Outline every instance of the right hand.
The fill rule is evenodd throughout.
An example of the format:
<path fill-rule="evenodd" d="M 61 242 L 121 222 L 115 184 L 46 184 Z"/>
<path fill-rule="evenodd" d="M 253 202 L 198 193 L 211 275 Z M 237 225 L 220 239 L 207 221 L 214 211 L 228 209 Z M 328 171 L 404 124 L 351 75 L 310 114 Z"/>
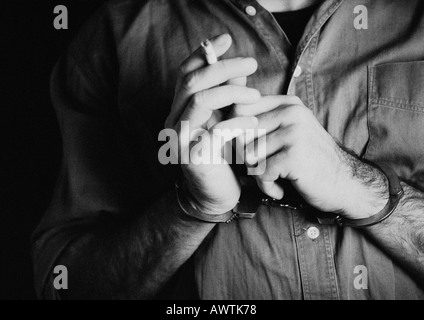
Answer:
<path fill-rule="evenodd" d="M 236 137 L 248 129 L 255 129 L 258 122 L 255 116 L 243 116 L 221 121 L 217 115 L 217 111 L 232 104 L 249 104 L 257 102 L 260 98 L 260 94 L 258 90 L 246 87 L 246 77 L 254 73 L 257 69 L 257 61 L 252 58 L 240 58 L 224 59 L 212 65 L 208 65 L 205 60 L 201 49 L 199 48 L 182 63 L 177 81 L 173 104 L 165 124 L 165 128 L 172 128 L 178 133 L 180 142 L 179 150 L 181 154 L 192 151 L 193 144 L 183 140 L 184 136 L 181 130 L 181 121 L 188 121 L 191 138 L 195 136 L 196 130 L 203 129 L 207 131 L 209 135 L 202 135 L 202 139 L 196 145 L 196 149 L 204 147 L 211 151 L 211 161 L 216 160 L 208 164 L 194 164 L 192 159 L 186 164 L 181 164 L 186 186 L 190 194 L 190 198 L 195 201 L 195 205 L 204 213 L 211 214 L 221 214 L 235 208 L 240 196 L 240 187 L 238 179 L 233 172 L 229 164 L 224 161 L 221 150 L 207 147 L 214 129 L 228 129 L 234 133 L 227 141 Z M 223 55 L 231 46 L 231 36 L 224 34 L 210 40 L 218 57 Z M 221 160 L 221 164 L 215 164 L 217 159 Z"/>

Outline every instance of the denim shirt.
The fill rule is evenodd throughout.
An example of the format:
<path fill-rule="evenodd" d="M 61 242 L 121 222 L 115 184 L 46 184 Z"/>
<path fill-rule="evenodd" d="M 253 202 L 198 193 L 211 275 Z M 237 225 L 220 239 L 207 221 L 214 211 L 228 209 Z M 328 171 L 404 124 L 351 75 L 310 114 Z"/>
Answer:
<path fill-rule="evenodd" d="M 308 23 L 293 60 L 289 61 L 291 44 L 271 14 L 254 0 L 157 0 L 151 1 L 117 0 L 109 2 L 91 18 L 55 69 L 52 80 L 52 97 L 62 131 L 64 149 L 63 166 L 51 205 L 33 236 L 33 249 L 36 285 L 39 296 L 54 297 L 48 279 L 57 258 L 70 242 L 88 226 L 112 215 L 123 216 L 136 209 L 140 212 L 172 186 L 175 177 L 173 169 L 159 164 L 157 156 L 161 144 L 157 138 L 171 107 L 178 67 L 199 45 L 202 40 L 225 33 L 232 35 L 233 45 L 223 57 L 254 57 L 258 62 L 258 71 L 248 78 L 248 86 L 256 88 L 264 95 L 286 94 L 297 95 L 336 140 L 367 160 L 389 162 L 402 180 L 422 190 L 424 186 L 424 6 L 421 0 L 398 1 L 324 0 Z M 197 295 L 203 299 L 424 299 L 424 292 L 409 274 L 360 230 L 346 227 L 320 225 L 312 214 L 305 209 L 292 209 L 261 205 L 254 219 L 241 219 L 215 227 L 191 258 Z M 368 10 L 368 29 L 356 29 L 354 23 L 357 5 L 365 5 Z"/>

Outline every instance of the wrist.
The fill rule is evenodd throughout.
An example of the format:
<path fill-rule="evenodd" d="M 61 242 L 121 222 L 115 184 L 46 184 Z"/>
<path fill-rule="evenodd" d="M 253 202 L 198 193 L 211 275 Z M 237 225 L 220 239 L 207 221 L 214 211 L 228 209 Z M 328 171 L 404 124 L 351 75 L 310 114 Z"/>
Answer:
<path fill-rule="evenodd" d="M 331 224 L 336 223 L 340 226 L 345 226 L 359 228 L 369 227 L 382 222 L 390 217 L 397 208 L 403 197 L 404 191 L 401 183 L 395 171 L 389 166 L 383 163 L 373 164 L 364 163 L 360 168 L 363 169 L 361 174 L 367 173 L 366 178 L 362 180 L 350 179 L 350 184 L 345 184 L 344 190 L 350 191 L 353 196 L 346 198 L 346 204 L 342 210 L 329 215 L 324 213 L 318 214 L 317 218 L 321 224 Z M 385 201 L 385 205 L 380 209 L 380 208 Z M 349 185 L 356 185 L 350 188 Z M 351 205 L 356 203 L 356 207 Z M 354 177 L 359 178 L 355 174 Z M 365 187 L 357 187 L 361 185 Z"/>
<path fill-rule="evenodd" d="M 187 189 L 183 181 L 181 180 L 175 183 L 176 195 L 179 205 L 183 212 L 188 216 L 196 219 L 203 222 L 213 223 L 224 222 L 230 223 L 237 215 L 230 210 L 222 212 L 219 211 L 206 211 L 203 207 L 199 206 L 197 201 L 193 199 L 191 195 Z M 216 212 L 221 212 L 217 214 Z"/>
<path fill-rule="evenodd" d="M 356 158 L 354 158 L 355 163 L 352 168 L 349 181 L 344 189 L 347 194 L 341 212 L 344 217 L 352 219 L 363 219 L 372 217 L 381 211 L 385 206 L 390 196 L 388 179 L 382 171 L 373 165 L 363 162 Z"/>
<path fill-rule="evenodd" d="M 208 215 L 220 215 L 232 210 L 235 205 L 232 207 L 224 208 L 221 203 L 217 201 L 213 201 L 213 199 L 203 192 L 199 190 L 195 183 L 185 179 L 184 177 L 180 177 L 175 184 L 176 188 L 179 189 L 179 195 L 182 197 L 183 201 L 190 205 L 190 207 L 195 209 L 195 210 Z"/>

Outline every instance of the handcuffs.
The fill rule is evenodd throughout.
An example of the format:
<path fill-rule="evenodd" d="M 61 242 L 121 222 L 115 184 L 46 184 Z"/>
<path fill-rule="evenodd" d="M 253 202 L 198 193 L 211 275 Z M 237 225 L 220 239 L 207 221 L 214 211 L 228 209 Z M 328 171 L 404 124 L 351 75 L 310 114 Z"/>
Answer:
<path fill-rule="evenodd" d="M 395 210 L 400 200 L 404 194 L 400 181 L 393 169 L 385 164 L 372 164 L 376 167 L 387 177 L 389 188 L 389 198 L 384 208 L 376 214 L 368 218 L 356 219 L 347 218 L 337 214 L 319 211 L 306 203 L 295 191 L 287 181 L 284 187 L 285 195 L 282 200 L 273 199 L 263 194 L 251 178 L 247 177 L 241 178 L 241 196 L 236 206 L 231 210 L 225 213 L 215 215 L 202 213 L 189 198 L 188 194 L 183 183 L 179 181 L 175 184 L 178 203 L 184 213 L 192 217 L 205 222 L 214 223 L 230 223 L 236 219 L 253 219 L 261 205 L 288 208 L 293 210 L 306 209 L 314 211 L 316 217 L 319 223 L 323 225 L 329 225 L 336 224 L 340 226 L 347 226 L 357 228 L 361 228 L 371 226 L 381 222 L 389 217 Z"/>

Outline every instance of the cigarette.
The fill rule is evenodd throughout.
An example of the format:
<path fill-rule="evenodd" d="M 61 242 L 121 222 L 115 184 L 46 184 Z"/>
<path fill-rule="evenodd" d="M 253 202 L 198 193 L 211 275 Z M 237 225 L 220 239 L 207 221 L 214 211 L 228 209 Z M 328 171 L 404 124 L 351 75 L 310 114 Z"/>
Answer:
<path fill-rule="evenodd" d="M 206 60 L 209 65 L 213 64 L 217 62 L 217 57 L 215 52 L 211 43 L 207 38 L 206 40 L 205 40 L 201 42 L 201 46 L 203 50 L 204 54 Z"/>

